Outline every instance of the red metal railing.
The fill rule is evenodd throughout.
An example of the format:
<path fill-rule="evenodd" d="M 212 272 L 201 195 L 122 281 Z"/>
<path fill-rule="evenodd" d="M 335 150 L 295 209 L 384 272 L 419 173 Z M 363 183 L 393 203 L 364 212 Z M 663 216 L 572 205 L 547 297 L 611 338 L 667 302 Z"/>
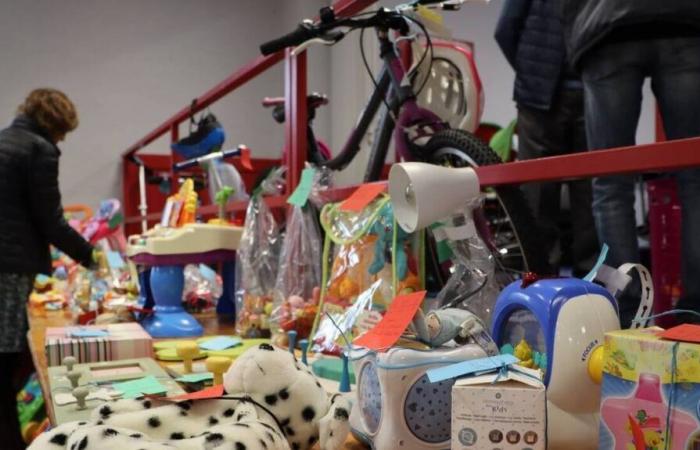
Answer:
<path fill-rule="evenodd" d="M 123 175 L 123 203 L 127 227 L 134 231 L 133 225 L 141 220 L 134 200 L 138 195 L 138 172 L 132 156 L 170 131 L 171 143 L 179 139 L 179 124 L 188 120 L 192 114 L 199 112 L 218 100 L 244 85 L 249 81 L 286 58 L 285 72 L 286 128 L 287 143 L 284 163 L 288 166 L 288 180 L 287 193 L 291 192 L 297 184 L 306 159 L 306 101 L 302 101 L 306 96 L 306 56 L 304 52 L 296 57 L 281 51 L 274 54 L 257 58 L 237 71 L 197 98 L 194 103 L 183 108 L 122 153 Z M 333 6 L 337 16 L 341 17 L 357 14 L 377 0 L 338 0 Z M 161 172 L 169 172 L 171 189 L 176 188 L 175 176 L 171 168 L 176 157 L 172 154 L 167 156 L 155 155 L 138 155 L 143 161 L 147 160 L 156 165 Z M 232 210 L 244 209 L 244 205 L 234 203 L 227 209 Z M 152 211 L 159 211 L 163 205 L 155 201 L 155 207 L 148 207 Z M 215 207 L 204 207 L 202 213 L 214 213 Z M 148 214 L 149 221 L 157 220 L 159 213 Z M 151 192 L 157 193 L 157 189 L 151 188 Z M 269 161 L 261 164 L 269 166 Z"/>

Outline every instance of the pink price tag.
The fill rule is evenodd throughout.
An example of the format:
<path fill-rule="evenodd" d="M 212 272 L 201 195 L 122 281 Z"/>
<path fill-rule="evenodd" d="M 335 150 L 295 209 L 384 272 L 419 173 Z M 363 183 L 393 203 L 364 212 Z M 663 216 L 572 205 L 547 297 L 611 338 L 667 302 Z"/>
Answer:
<path fill-rule="evenodd" d="M 384 192 L 386 185 L 381 183 L 369 183 L 361 185 L 344 201 L 340 204 L 340 210 L 347 211 L 360 212 L 376 198 L 380 193 Z"/>
<path fill-rule="evenodd" d="M 389 307 L 381 321 L 373 328 L 354 340 L 354 344 L 360 346 L 379 351 L 387 349 L 396 343 L 413 319 L 418 309 L 421 305 L 426 294 L 426 290 L 405 295 L 395 297 Z"/>

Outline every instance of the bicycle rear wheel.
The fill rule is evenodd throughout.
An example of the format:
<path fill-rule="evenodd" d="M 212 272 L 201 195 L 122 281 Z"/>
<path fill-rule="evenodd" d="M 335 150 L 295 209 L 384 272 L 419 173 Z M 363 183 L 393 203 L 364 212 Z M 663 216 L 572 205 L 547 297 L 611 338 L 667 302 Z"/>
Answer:
<path fill-rule="evenodd" d="M 499 282 L 505 284 L 519 277 L 522 273 L 530 271 L 541 273 L 547 272 L 546 260 L 540 251 L 541 247 L 533 215 L 523 194 L 518 186 L 503 186 L 496 188 L 490 188 L 485 191 L 486 197 L 481 211 L 476 214 L 475 220 L 483 220 L 487 222 L 488 236 L 482 236 L 494 255 L 499 275 Z M 501 163 L 499 158 L 484 142 L 464 130 L 449 129 L 438 132 L 422 147 L 421 152 L 424 160 L 433 164 L 449 167 L 474 167 Z"/>

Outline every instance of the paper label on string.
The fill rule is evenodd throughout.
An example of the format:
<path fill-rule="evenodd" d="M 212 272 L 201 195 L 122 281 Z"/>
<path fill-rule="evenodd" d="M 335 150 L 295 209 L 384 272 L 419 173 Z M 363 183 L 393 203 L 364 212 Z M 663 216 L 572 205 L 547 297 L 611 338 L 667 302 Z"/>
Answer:
<path fill-rule="evenodd" d="M 177 402 L 189 400 L 199 400 L 221 398 L 224 393 L 224 385 L 216 385 L 209 388 L 198 391 L 191 393 L 176 396 L 172 397 L 168 397 L 162 400 Z"/>
<path fill-rule="evenodd" d="M 425 371 L 431 383 L 433 383 L 470 374 L 483 374 L 515 363 L 519 361 L 515 356 L 508 354 L 505 354 L 496 356 L 466 361 Z"/>
<path fill-rule="evenodd" d="M 690 324 L 683 324 L 666 330 L 659 334 L 661 338 L 669 340 L 685 342 L 700 343 L 700 325 Z"/>
<path fill-rule="evenodd" d="M 366 207 L 381 193 L 385 191 L 386 185 L 382 183 L 368 183 L 359 186 L 346 200 L 341 203 L 340 208 L 341 211 L 361 212 Z"/>
<path fill-rule="evenodd" d="M 593 281 L 596 277 L 608 254 L 609 248 L 607 244 L 603 243 L 600 253 L 596 262 L 594 266 L 591 270 L 582 280 L 589 281 Z"/>
<path fill-rule="evenodd" d="M 426 291 L 420 291 L 414 293 L 398 296 L 393 299 L 388 309 L 380 322 L 372 329 L 354 340 L 355 345 L 360 346 L 379 351 L 387 349 L 396 343 L 413 319 L 417 311 L 421 305 L 426 295 Z"/>
<path fill-rule="evenodd" d="M 287 200 L 287 203 L 292 205 L 301 207 L 305 206 L 311 193 L 312 189 L 315 171 L 313 168 L 307 168 L 302 171 L 300 182 L 294 191 Z"/>
<path fill-rule="evenodd" d="M 199 383 L 205 381 L 213 380 L 213 374 L 210 372 L 206 372 L 204 373 L 193 373 L 184 375 L 175 379 L 179 382 L 190 383 Z"/>
<path fill-rule="evenodd" d="M 67 336 L 75 338 L 103 337 L 109 336 L 109 331 L 105 329 L 93 328 L 72 327 L 67 329 L 66 334 Z"/>
<path fill-rule="evenodd" d="M 242 345 L 241 339 L 236 337 L 220 336 L 215 338 L 204 341 L 199 344 L 199 347 L 204 350 L 216 351 L 225 350 L 225 349 Z"/>
<path fill-rule="evenodd" d="M 240 156 L 241 165 L 246 171 L 254 171 L 251 159 L 251 153 L 250 149 L 246 146 L 242 146 L 239 147 L 241 151 Z"/>

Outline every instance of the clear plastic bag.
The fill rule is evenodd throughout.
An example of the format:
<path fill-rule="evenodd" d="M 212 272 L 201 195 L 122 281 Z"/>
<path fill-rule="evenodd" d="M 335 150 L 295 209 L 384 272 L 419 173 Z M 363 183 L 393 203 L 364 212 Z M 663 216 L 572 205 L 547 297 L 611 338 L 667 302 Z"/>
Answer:
<path fill-rule="evenodd" d="M 240 174 L 232 164 L 226 163 L 221 159 L 216 159 L 207 164 L 208 185 L 209 197 L 213 203 L 216 195 L 223 187 L 229 187 L 233 189 L 233 194 L 229 197 L 228 202 L 241 201 L 248 201 L 249 197 L 242 178 Z"/>
<path fill-rule="evenodd" d="M 184 278 L 185 282 L 183 292 L 183 302 L 189 311 L 200 312 L 216 307 L 218 300 L 221 296 L 223 291 L 223 284 L 220 276 L 212 269 L 207 266 L 190 264 L 185 267 L 184 274 Z"/>
<path fill-rule="evenodd" d="M 480 206 L 480 199 L 468 205 L 462 213 L 453 215 L 443 227 L 435 230 L 436 234 L 446 240 L 453 254 L 453 263 L 452 274 L 443 288 L 437 296 L 437 304 L 439 308 L 457 307 L 466 309 L 472 312 L 488 326 L 491 324 L 491 316 L 500 288 L 495 276 L 495 261 L 493 255 L 477 232 L 474 225 L 473 214 L 474 210 Z"/>
<path fill-rule="evenodd" d="M 322 248 L 322 238 L 318 221 L 318 211 L 315 204 L 319 202 L 319 193 L 328 187 L 329 179 L 326 171 L 315 171 L 313 184 L 309 199 L 305 206 L 293 206 L 287 220 L 284 242 L 281 252 L 277 277 L 273 297 L 274 305 L 271 321 L 274 334 L 284 334 L 292 330 L 297 331 L 297 338 L 306 338 L 310 334 L 316 314 L 319 301 L 322 276 L 321 266 Z"/>
<path fill-rule="evenodd" d="M 252 196 L 247 209 L 243 232 L 239 249 L 237 253 L 236 299 L 237 321 L 237 333 L 243 337 L 270 337 L 269 318 L 272 311 L 272 297 L 277 275 L 279 257 L 283 239 L 273 215 L 263 198 L 263 195 L 279 195 L 284 188 L 284 168 L 279 168 L 271 173 Z"/>
<path fill-rule="evenodd" d="M 334 317 L 344 317 L 346 310 L 351 310 L 361 296 L 371 293 L 370 311 L 380 314 L 386 310 L 395 295 L 417 291 L 422 288 L 422 273 L 418 250 L 421 245 L 417 236 L 407 234 L 396 224 L 388 196 L 382 194 L 359 213 L 342 211 L 338 203 L 326 205 L 321 212 L 321 223 L 326 233 L 323 256 L 324 266 L 324 287 L 315 326 L 318 331 L 313 333 L 314 350 L 333 354 L 338 349 L 336 340 L 327 330 L 335 330 L 326 313 Z M 358 330 L 355 322 L 350 328 L 349 339 L 353 338 Z M 353 316 L 355 321 L 359 320 L 359 316 Z"/>

